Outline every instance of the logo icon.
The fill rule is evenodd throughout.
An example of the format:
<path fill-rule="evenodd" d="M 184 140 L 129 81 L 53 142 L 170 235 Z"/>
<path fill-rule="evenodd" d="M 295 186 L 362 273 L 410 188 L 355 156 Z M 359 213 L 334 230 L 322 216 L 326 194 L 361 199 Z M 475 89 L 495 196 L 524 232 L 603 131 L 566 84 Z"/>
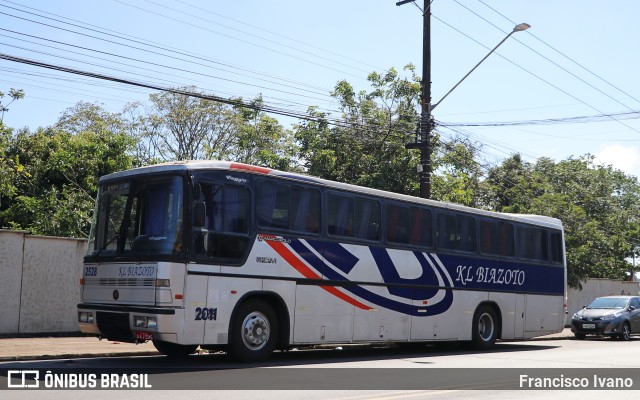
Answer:
<path fill-rule="evenodd" d="M 8 388 L 39 388 L 39 370 L 9 370 L 8 373 L 7 380 Z M 18 379 L 20 382 L 16 384 L 12 383 L 12 379 Z M 35 383 L 26 383 L 31 380 Z"/>

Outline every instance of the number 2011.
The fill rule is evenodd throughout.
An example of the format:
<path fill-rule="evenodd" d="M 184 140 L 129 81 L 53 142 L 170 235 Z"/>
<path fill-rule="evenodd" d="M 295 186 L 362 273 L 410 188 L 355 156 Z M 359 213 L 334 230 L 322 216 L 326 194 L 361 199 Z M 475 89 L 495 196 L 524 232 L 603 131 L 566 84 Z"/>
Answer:
<path fill-rule="evenodd" d="M 217 318 L 217 308 L 207 308 L 197 307 L 195 310 L 195 320 L 216 320 Z"/>

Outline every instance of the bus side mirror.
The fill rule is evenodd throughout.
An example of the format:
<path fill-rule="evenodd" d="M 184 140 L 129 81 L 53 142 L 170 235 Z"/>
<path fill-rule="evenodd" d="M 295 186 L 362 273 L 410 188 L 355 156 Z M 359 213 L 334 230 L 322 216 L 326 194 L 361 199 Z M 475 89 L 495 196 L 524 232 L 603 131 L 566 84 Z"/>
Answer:
<path fill-rule="evenodd" d="M 199 228 L 205 226 L 206 220 L 206 207 L 204 202 L 195 202 L 193 209 L 193 226 Z"/>

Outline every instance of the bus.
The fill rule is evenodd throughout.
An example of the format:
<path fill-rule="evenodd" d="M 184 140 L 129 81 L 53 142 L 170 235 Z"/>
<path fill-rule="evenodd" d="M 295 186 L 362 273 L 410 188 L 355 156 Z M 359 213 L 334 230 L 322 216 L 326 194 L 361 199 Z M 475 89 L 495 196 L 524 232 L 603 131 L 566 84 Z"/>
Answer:
<path fill-rule="evenodd" d="M 563 225 L 558 219 L 543 216 L 504 214 L 408 196 L 240 163 L 217 161 L 186 161 L 154 165 L 113 173 L 100 178 L 95 214 L 83 267 L 82 298 L 77 307 L 80 331 L 113 341 L 140 343 L 151 340 L 160 353 L 175 357 L 187 356 L 201 349 L 226 351 L 244 363 L 266 360 L 275 351 L 303 345 L 398 342 L 466 341 L 481 349 L 491 348 L 497 340 L 523 339 L 559 332 L 564 328 L 566 295 L 566 267 Z"/>

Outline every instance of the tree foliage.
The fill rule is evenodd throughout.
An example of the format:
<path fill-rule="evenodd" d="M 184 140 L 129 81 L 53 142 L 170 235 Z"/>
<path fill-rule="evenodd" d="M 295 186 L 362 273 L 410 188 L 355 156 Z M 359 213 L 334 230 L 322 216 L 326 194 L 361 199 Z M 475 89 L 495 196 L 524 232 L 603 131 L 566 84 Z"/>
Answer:
<path fill-rule="evenodd" d="M 286 130 L 273 118 L 260 111 L 262 100 L 258 98 L 250 102 L 251 108 L 234 107 L 198 97 L 170 92 L 150 94 L 149 103 L 138 103 L 127 106 L 129 131 L 137 138 L 137 154 L 142 164 L 166 161 L 208 159 L 220 159 L 259 164 L 287 170 L 291 163 L 290 132 Z M 180 88 L 180 92 L 189 92 L 204 95 L 193 87 Z M 243 99 L 234 99 L 241 103 Z"/>
<path fill-rule="evenodd" d="M 372 90 L 358 92 L 346 81 L 339 81 L 332 94 L 339 104 L 342 117 L 338 122 L 333 122 L 328 116 L 311 107 L 309 113 L 312 118 L 295 126 L 295 134 L 300 146 L 299 157 L 308 173 L 323 178 L 417 196 L 419 192 L 417 167 L 419 163 L 419 152 L 405 149 L 406 143 L 413 141 L 419 119 L 418 109 L 421 89 L 420 82 L 412 65 L 406 65 L 405 70 L 410 76 L 402 77 L 393 67 L 384 74 L 372 73 L 368 78 Z M 455 137 L 444 140 L 436 131 L 431 136 L 432 155 L 431 162 L 435 172 L 432 178 L 432 199 L 474 205 L 480 175 L 475 158 L 479 149 L 478 145 L 460 137 Z"/>
<path fill-rule="evenodd" d="M 107 113 L 98 106 L 85 103 L 81 103 L 65 112 L 56 125 L 33 132 L 23 130 L 14 135 L 10 132 L 3 134 L 2 149 L 5 169 L 0 200 L 0 227 L 25 230 L 44 235 L 83 237 L 88 235 L 91 213 L 95 200 L 98 178 L 103 175 L 133 166 L 131 153 L 133 142 L 130 136 L 122 130 L 117 115 Z"/>
<path fill-rule="evenodd" d="M 639 239 L 638 233 L 640 226 L 640 186 L 637 179 L 611 167 L 595 164 L 593 156 L 588 155 L 578 158 L 571 158 L 556 163 L 546 158 L 541 158 L 534 164 L 523 162 L 519 155 L 515 155 L 489 171 L 487 178 L 482 184 L 482 202 L 486 207 L 496 211 L 545 215 L 561 219 L 565 227 L 569 286 L 580 287 L 580 282 L 588 278 L 601 278 L 624 279 L 629 277 L 630 264 L 624 259 L 632 256 Z"/>
<path fill-rule="evenodd" d="M 8 106 L 15 101 L 24 98 L 25 94 L 23 89 L 17 89 L 11 88 L 8 94 L 11 99 L 8 103 L 4 104 L 2 100 L 5 96 L 5 93 L 0 91 L 0 123 L 4 122 L 4 116 L 5 112 L 9 111 Z"/>

